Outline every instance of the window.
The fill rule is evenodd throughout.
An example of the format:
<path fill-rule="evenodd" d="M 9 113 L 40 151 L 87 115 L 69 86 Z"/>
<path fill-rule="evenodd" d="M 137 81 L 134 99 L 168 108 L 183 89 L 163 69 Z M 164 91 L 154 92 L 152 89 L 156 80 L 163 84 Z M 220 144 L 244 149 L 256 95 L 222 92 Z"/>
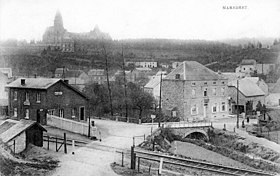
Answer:
<path fill-rule="evenodd" d="M 191 108 L 191 115 L 197 115 L 198 113 L 198 107 L 197 109 L 196 105 L 193 105 Z"/>
<path fill-rule="evenodd" d="M 17 91 L 14 91 L 14 100 L 17 100 Z"/>
<path fill-rule="evenodd" d="M 215 113 L 217 112 L 217 103 L 215 103 L 212 108 L 212 112 Z"/>
<path fill-rule="evenodd" d="M 195 89 L 192 89 L 192 97 L 195 97 L 196 93 Z"/>
<path fill-rule="evenodd" d="M 172 111 L 172 117 L 177 117 L 177 112 L 176 111 Z"/>
<path fill-rule="evenodd" d="M 204 82 L 204 85 L 207 85 L 207 82 Z"/>
<path fill-rule="evenodd" d="M 216 94 L 216 88 L 212 88 L 214 89 L 212 90 L 213 92 L 214 97 Z"/>
<path fill-rule="evenodd" d="M 213 85 L 216 85 L 216 82 L 213 82 Z"/>
<path fill-rule="evenodd" d="M 224 85 L 225 83 L 223 80 L 222 84 Z"/>
<path fill-rule="evenodd" d="M 85 107 L 80 107 L 80 120 L 85 120 Z"/>
<path fill-rule="evenodd" d="M 25 112 L 25 119 L 29 119 L 29 109 L 26 109 Z"/>
<path fill-rule="evenodd" d="M 225 87 L 222 87 L 221 90 L 222 97 L 223 96 L 225 95 Z"/>
<path fill-rule="evenodd" d="M 74 118 L 75 118 L 76 114 L 75 116 L 76 112 L 76 108 L 73 108 L 71 111 L 71 117 Z"/>
<path fill-rule="evenodd" d="M 191 85 L 194 86 L 197 84 L 194 82 L 193 81 Z"/>
<path fill-rule="evenodd" d="M 17 117 L 17 108 L 14 108 L 14 117 Z"/>
<path fill-rule="evenodd" d="M 50 109 L 49 111 L 48 109 L 48 114 L 50 115 L 54 115 L 55 110 L 54 109 Z"/>
<path fill-rule="evenodd" d="M 205 98 L 207 95 L 207 88 L 204 89 L 204 94 L 203 94 Z"/>
<path fill-rule="evenodd" d="M 224 112 L 226 110 L 226 106 L 225 102 L 222 102 L 221 108 L 221 112 Z"/>
<path fill-rule="evenodd" d="M 42 94 L 38 93 L 36 95 L 36 102 L 39 103 L 41 102 L 41 95 Z"/>
<path fill-rule="evenodd" d="M 64 118 L 64 110 L 63 109 L 59 109 L 59 117 Z"/>
<path fill-rule="evenodd" d="M 175 77 L 175 79 L 180 79 L 180 74 L 176 74 Z"/>
<path fill-rule="evenodd" d="M 245 71 L 245 68 L 242 69 Z"/>
<path fill-rule="evenodd" d="M 27 91 L 25 94 L 25 101 L 29 101 L 29 93 Z"/>

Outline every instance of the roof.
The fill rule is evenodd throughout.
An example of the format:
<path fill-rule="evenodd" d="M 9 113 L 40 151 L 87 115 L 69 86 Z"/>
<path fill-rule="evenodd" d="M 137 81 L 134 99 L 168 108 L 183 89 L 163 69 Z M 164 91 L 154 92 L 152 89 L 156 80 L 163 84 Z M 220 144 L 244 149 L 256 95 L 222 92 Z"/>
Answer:
<path fill-rule="evenodd" d="M 104 75 L 104 69 L 92 69 L 88 71 L 88 75 L 91 76 L 93 76 L 102 75 L 100 76 Z"/>
<path fill-rule="evenodd" d="M 258 83 L 259 79 L 259 77 L 245 77 L 242 79 L 247 80 L 249 80 L 256 84 Z"/>
<path fill-rule="evenodd" d="M 18 78 L 18 79 L 12 82 L 5 87 L 12 88 L 21 88 L 36 89 L 40 89 L 45 90 L 52 86 L 53 85 L 59 82 L 60 82 L 80 95 L 87 99 L 88 99 L 88 97 L 78 90 L 72 86 L 64 82 L 63 80 L 55 78 Z M 25 79 L 25 85 L 21 85 L 21 79 Z"/>
<path fill-rule="evenodd" d="M 164 78 L 166 81 L 166 79 L 171 80 L 175 80 L 177 74 L 181 75 L 179 80 L 194 80 L 198 81 L 203 80 L 211 80 L 226 79 L 226 78 L 219 74 L 211 70 L 199 63 L 195 61 L 185 61 L 181 64 Z"/>
<path fill-rule="evenodd" d="M 256 60 L 252 59 L 244 59 L 241 61 L 241 65 L 255 65 L 256 64 Z"/>
<path fill-rule="evenodd" d="M 6 87 L 15 88 L 24 88 L 41 89 L 46 89 L 53 85 L 59 81 L 60 81 L 60 79 L 52 78 L 19 78 L 17 79 L 6 86 Z M 21 85 L 21 79 L 25 79 L 25 85 Z"/>
<path fill-rule="evenodd" d="M 65 76 L 66 78 L 69 77 L 78 77 L 83 73 L 85 72 L 81 70 L 69 70 L 65 72 Z"/>
<path fill-rule="evenodd" d="M 152 69 L 144 67 L 143 68 L 141 67 L 139 68 L 135 68 L 136 70 L 141 71 L 152 71 Z"/>
<path fill-rule="evenodd" d="M 12 140 L 26 130 L 35 125 L 39 125 L 37 126 L 43 130 L 44 131 L 48 131 L 44 128 L 38 123 L 36 121 L 28 120 L 23 119 L 19 121 L 12 120 L 8 119 L 10 120 L 7 120 L 3 123 L 0 126 L 1 127 L 5 128 L 5 130 L 2 130 L 2 133 L 0 133 L 0 137 L 2 140 L 2 141 L 6 143 Z"/>
<path fill-rule="evenodd" d="M 252 81 L 248 79 L 242 79 L 238 81 L 239 85 L 238 84 L 238 89 L 243 95 L 247 97 L 256 96 L 264 96 L 265 94 L 257 84 L 256 84 Z M 234 87 L 237 88 L 237 80 L 233 81 L 232 81 L 228 83 L 229 88 L 230 87 Z"/>
<path fill-rule="evenodd" d="M 55 73 L 56 74 L 62 74 L 67 71 L 69 70 L 66 68 L 56 68 Z"/>
<path fill-rule="evenodd" d="M 153 88 L 157 86 L 160 82 L 160 76 L 157 76 L 155 77 L 148 82 L 144 87 L 145 88 Z"/>

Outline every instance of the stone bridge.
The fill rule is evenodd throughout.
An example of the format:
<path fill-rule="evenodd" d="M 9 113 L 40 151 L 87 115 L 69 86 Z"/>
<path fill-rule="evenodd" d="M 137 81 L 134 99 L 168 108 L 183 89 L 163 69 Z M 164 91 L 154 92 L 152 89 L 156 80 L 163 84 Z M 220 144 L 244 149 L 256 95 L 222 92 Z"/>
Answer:
<path fill-rule="evenodd" d="M 209 129 L 213 129 L 213 127 L 212 123 L 208 122 L 209 123 L 190 123 L 180 122 L 178 123 L 171 123 L 166 125 L 165 128 L 169 128 L 173 130 L 175 134 L 180 136 L 184 138 L 200 139 L 209 141 L 209 138 L 208 133 L 207 133 Z"/>

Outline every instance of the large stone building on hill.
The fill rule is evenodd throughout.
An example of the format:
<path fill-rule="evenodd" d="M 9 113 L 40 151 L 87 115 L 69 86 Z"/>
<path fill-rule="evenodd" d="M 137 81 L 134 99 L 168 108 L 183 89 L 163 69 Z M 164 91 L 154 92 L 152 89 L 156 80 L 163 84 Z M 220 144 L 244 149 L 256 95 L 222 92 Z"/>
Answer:
<path fill-rule="evenodd" d="M 69 32 L 65 29 L 63 25 L 63 21 L 61 13 L 58 11 L 55 16 L 54 22 L 53 26 L 48 27 L 43 35 L 43 43 L 50 47 L 54 49 L 58 49 L 64 52 L 74 52 L 75 48 L 74 44 L 75 40 L 81 39 L 106 40 L 111 40 L 111 38 L 109 34 L 101 32 L 102 31 L 96 25 L 95 28 L 89 32 L 81 33 L 77 33 Z"/>

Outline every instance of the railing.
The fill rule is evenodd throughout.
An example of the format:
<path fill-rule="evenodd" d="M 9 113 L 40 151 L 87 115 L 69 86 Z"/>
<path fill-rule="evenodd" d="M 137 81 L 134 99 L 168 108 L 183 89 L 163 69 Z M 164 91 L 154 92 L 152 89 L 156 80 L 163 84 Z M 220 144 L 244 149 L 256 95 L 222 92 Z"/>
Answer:
<path fill-rule="evenodd" d="M 212 122 L 198 122 L 192 123 L 184 121 L 182 122 L 171 122 L 170 124 L 170 122 L 165 125 L 168 128 L 188 128 L 203 127 L 211 127 L 213 126 Z"/>
<path fill-rule="evenodd" d="M 84 122 L 78 122 L 76 121 L 63 118 L 51 115 L 47 115 L 47 125 L 62 129 L 72 132 L 84 135 L 88 135 L 89 125 L 88 127 L 88 122 L 82 123 Z M 98 131 L 96 127 L 94 126 L 90 126 L 90 136 L 96 136 L 98 135 Z"/>

